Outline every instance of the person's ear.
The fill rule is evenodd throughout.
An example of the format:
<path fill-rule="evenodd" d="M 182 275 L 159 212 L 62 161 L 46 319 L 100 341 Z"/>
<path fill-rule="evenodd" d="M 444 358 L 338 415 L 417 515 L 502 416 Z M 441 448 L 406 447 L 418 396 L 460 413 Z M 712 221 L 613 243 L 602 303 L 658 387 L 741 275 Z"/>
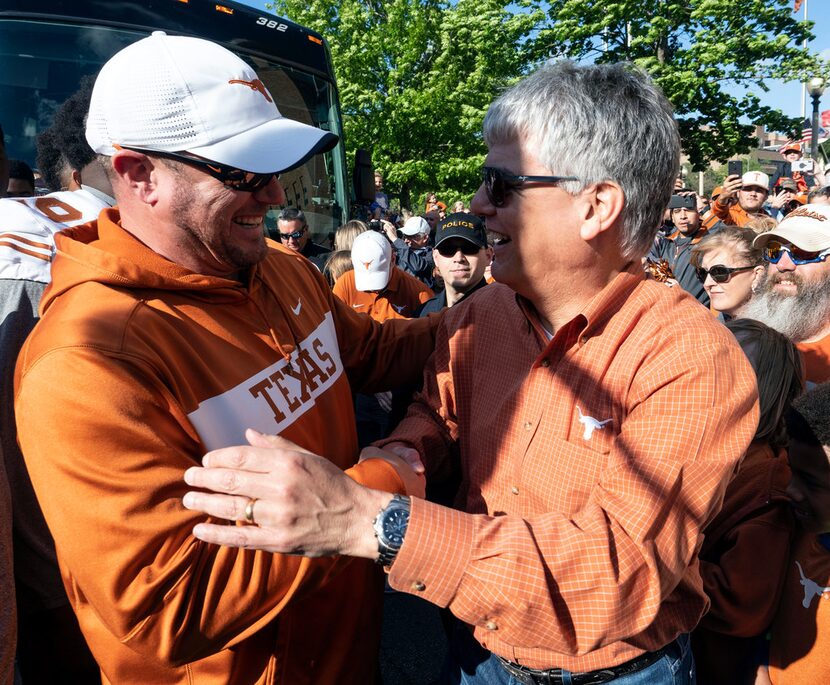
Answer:
<path fill-rule="evenodd" d="M 158 177 L 161 167 L 145 154 L 136 151 L 123 149 L 117 151 L 111 158 L 113 169 L 121 185 L 126 187 L 131 194 L 146 204 L 155 204 L 158 200 Z"/>
<path fill-rule="evenodd" d="M 751 285 L 751 289 L 753 293 L 755 293 L 761 282 L 764 276 L 766 269 L 764 265 L 756 265 L 753 270 L 753 279 Z"/>
<path fill-rule="evenodd" d="M 580 232 L 580 237 L 587 242 L 596 238 L 602 233 L 612 227 L 620 217 L 625 204 L 625 194 L 620 186 L 610 181 L 603 181 L 592 186 L 583 191 L 588 202 L 583 223 Z"/>

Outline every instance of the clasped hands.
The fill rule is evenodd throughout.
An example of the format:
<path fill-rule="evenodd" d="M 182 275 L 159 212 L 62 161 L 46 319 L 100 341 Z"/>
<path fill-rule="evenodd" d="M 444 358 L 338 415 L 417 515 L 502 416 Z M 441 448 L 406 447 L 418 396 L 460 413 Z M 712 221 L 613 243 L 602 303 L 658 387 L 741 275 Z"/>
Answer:
<path fill-rule="evenodd" d="M 201 467 L 191 467 L 185 472 L 184 479 L 188 485 L 201 489 L 187 492 L 182 501 L 186 508 L 231 521 L 245 521 L 246 506 L 255 516 L 256 526 L 233 526 L 211 523 L 198 523 L 193 530 L 194 536 L 203 541 L 222 545 L 313 557 L 343 555 L 371 558 L 377 557 L 377 546 L 371 524 L 378 511 L 390 501 L 391 494 L 360 485 L 329 460 L 314 454 L 279 436 L 265 435 L 250 429 L 245 434 L 250 445 L 223 448 L 211 451 L 204 456 Z M 400 443 L 392 443 L 385 448 L 369 447 L 361 451 L 360 460 L 383 459 L 394 466 L 409 494 L 424 497 L 424 468 L 417 451 Z"/>

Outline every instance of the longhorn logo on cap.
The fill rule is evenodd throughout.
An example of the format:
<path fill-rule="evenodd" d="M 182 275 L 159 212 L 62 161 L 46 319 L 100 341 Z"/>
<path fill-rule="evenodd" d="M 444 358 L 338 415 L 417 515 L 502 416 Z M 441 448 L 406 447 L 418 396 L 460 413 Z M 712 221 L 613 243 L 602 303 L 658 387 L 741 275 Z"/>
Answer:
<path fill-rule="evenodd" d="M 371 260 L 367 262 L 362 262 L 366 269 L 368 271 L 370 267 L 374 260 Z"/>
<path fill-rule="evenodd" d="M 264 96 L 269 103 L 273 102 L 273 101 L 262 81 L 258 79 L 251 81 L 236 79 L 232 79 L 227 82 L 230 84 L 243 84 L 260 93 Z"/>

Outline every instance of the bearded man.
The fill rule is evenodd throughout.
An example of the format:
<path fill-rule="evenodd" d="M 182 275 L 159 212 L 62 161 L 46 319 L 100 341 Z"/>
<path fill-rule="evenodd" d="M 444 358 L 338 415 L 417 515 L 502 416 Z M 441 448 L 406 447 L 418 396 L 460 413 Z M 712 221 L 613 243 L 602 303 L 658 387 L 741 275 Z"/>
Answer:
<path fill-rule="evenodd" d="M 754 241 L 755 246 L 762 248 L 767 267 L 766 277 L 745 309 L 744 316 L 760 320 L 791 338 L 804 355 L 807 380 L 813 384 L 830 380 L 830 263 L 826 260 L 830 253 L 830 205 L 809 204 L 795 210 L 786 216 L 774 230 L 760 235 Z"/>

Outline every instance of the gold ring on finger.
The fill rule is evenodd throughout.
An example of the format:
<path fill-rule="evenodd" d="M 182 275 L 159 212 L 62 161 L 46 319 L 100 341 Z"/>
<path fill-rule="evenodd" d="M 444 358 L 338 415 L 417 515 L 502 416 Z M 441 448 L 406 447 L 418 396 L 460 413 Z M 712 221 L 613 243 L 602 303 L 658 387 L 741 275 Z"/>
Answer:
<path fill-rule="evenodd" d="M 259 498 L 250 498 L 247 503 L 245 507 L 244 514 L 245 520 L 250 524 L 257 525 L 254 516 L 254 506 L 258 499 Z"/>

